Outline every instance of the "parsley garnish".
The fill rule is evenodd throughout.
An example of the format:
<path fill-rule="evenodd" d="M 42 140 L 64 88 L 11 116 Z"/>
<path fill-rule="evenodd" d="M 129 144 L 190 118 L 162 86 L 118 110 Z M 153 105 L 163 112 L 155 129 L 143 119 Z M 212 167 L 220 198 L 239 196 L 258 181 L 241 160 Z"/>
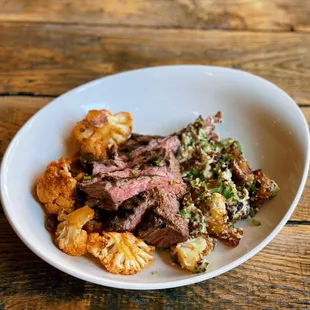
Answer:
<path fill-rule="evenodd" d="M 202 173 L 197 170 L 193 168 L 189 168 L 188 172 L 194 177 L 199 178 L 202 180 L 204 177 Z"/>
<path fill-rule="evenodd" d="M 152 271 L 151 274 L 153 275 L 157 275 L 158 273 L 158 271 Z"/>
<path fill-rule="evenodd" d="M 132 169 L 130 169 L 130 171 L 132 175 L 136 175 L 136 171 L 135 171 Z"/>
<path fill-rule="evenodd" d="M 83 179 L 86 180 L 91 180 L 92 178 L 92 176 L 88 175 L 84 175 Z"/>
<path fill-rule="evenodd" d="M 199 126 L 204 126 L 205 124 L 204 120 L 200 118 L 201 119 L 197 119 L 194 124 L 194 125 Z"/>
<path fill-rule="evenodd" d="M 235 160 L 235 157 L 231 154 L 226 154 L 222 155 L 222 157 L 223 161 L 228 162 L 226 161 Z"/>
<path fill-rule="evenodd" d="M 124 155 L 128 157 L 130 160 L 131 156 L 131 152 L 127 151 L 129 152 L 124 152 Z"/>
<path fill-rule="evenodd" d="M 254 183 L 248 182 L 247 181 L 247 185 L 248 185 L 251 192 L 255 192 L 257 188 L 256 187 Z"/>
<path fill-rule="evenodd" d="M 243 154 L 243 152 L 239 141 L 234 141 L 235 145 L 236 143 L 237 149 L 238 150 L 240 154 Z"/>
<path fill-rule="evenodd" d="M 189 219 L 191 216 L 190 212 L 185 208 L 181 210 L 178 212 L 178 214 L 179 216 L 185 219 Z"/>
<path fill-rule="evenodd" d="M 217 183 L 217 187 L 215 188 L 210 189 L 210 193 L 212 194 L 215 193 L 219 193 L 223 195 L 227 200 L 231 198 L 233 196 L 233 192 L 232 192 L 230 187 L 228 186 L 224 186 L 221 178 L 218 178 Z"/>
<path fill-rule="evenodd" d="M 222 193 L 224 197 L 228 200 L 229 199 L 233 196 L 233 194 L 230 187 L 229 186 L 225 186 L 223 190 L 223 193 Z"/>
<path fill-rule="evenodd" d="M 256 226 L 261 226 L 262 225 L 261 222 L 255 219 L 250 216 L 247 217 L 252 221 L 252 223 Z"/>
<path fill-rule="evenodd" d="M 220 192 L 221 191 L 221 187 L 217 187 L 219 188 L 214 188 L 210 189 L 211 194 Z"/>
<path fill-rule="evenodd" d="M 207 139 L 205 132 L 201 129 L 199 131 L 199 138 L 202 139 Z"/>
<path fill-rule="evenodd" d="M 153 161 L 157 166 L 159 166 L 161 162 L 161 158 L 160 157 L 156 157 Z"/>

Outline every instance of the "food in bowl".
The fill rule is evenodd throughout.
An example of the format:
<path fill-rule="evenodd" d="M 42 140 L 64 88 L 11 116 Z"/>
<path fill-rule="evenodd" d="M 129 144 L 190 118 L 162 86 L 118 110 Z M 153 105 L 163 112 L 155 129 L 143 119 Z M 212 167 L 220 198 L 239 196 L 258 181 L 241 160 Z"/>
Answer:
<path fill-rule="evenodd" d="M 253 218 L 266 201 L 275 196 L 280 188 L 260 170 L 252 170 L 244 156 L 239 142 L 230 138 L 221 140 L 215 130 L 216 124 L 222 121 L 221 112 L 206 119 L 200 117 L 180 131 L 165 137 L 159 136 L 141 135 L 132 133 L 132 118 L 130 113 L 124 112 L 113 114 L 106 110 L 91 110 L 82 121 L 73 128 L 73 136 L 80 144 L 80 151 L 72 158 L 62 158 L 49 164 L 44 173 L 37 181 L 37 195 L 47 215 L 47 227 L 52 234 L 59 249 L 69 255 L 79 256 L 90 253 L 98 258 L 108 272 L 125 275 L 134 274 L 147 267 L 153 260 L 153 253 L 155 248 L 167 250 L 171 253 L 172 262 L 191 272 L 205 272 L 208 265 L 207 255 L 215 248 L 217 239 L 233 247 L 238 245 L 243 235 L 243 229 L 234 226 L 240 220 L 250 218 L 256 226 L 261 224 Z"/>

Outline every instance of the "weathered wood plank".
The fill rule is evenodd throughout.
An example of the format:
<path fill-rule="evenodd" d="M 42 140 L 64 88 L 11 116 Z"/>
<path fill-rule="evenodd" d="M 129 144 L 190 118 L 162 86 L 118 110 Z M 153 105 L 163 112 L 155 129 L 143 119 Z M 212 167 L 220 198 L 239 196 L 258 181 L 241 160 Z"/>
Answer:
<path fill-rule="evenodd" d="M 104 0 L 84 1 L 80 0 L 48 1 L 41 0 L 37 1 L 8 0 L 1 0 L 0 21 L 19 21 L 73 23 L 83 23 L 107 25 L 117 25 L 161 27 L 201 28 L 214 29 L 230 29 L 279 30 L 289 31 L 296 30 L 310 30 L 310 6 L 309 1 L 299 0 L 292 1 L 286 0 L 252 0 L 248 1 L 240 0 L 220 0 L 216 1 L 208 0 L 135 0 L 112 1 Z"/>
<path fill-rule="evenodd" d="M 28 92 L 36 94 L 57 95 L 85 82 L 99 77 L 122 71 L 150 66 L 174 64 L 191 64 L 196 63 L 210 65 L 217 65 L 238 68 L 260 75 L 277 84 L 292 96 L 299 103 L 310 103 L 310 91 L 308 83 L 310 75 L 307 65 L 310 61 L 310 35 L 303 33 L 252 33 L 248 32 L 142 29 L 71 25 L 31 24 L 20 24 L 8 23 L 0 25 L 1 40 L 0 45 L 0 58 L 6 61 L 0 62 L 0 93 L 9 93 Z"/>
<path fill-rule="evenodd" d="M 34 113 L 53 99 L 54 98 L 27 97 L 17 96 L 0 97 L 0 161 L 9 143 L 20 128 Z M 300 221 L 305 220 L 310 221 L 310 210 L 309 206 L 310 196 L 310 177 L 309 175 L 304 192 L 300 200 L 299 204 L 291 218 L 291 220 L 295 220 Z M 310 108 L 306 107 L 301 109 L 310 125 Z M 1 203 L 0 205 L 0 211 L 1 209 Z"/>
<path fill-rule="evenodd" d="M 258 254 L 247 262 L 233 270 L 216 278 L 194 285 L 174 289 L 157 291 L 132 291 L 107 288 L 78 280 L 55 269 L 35 256 L 18 238 L 12 230 L 3 215 L 0 218 L 0 291 L 3 309 L 61 309 L 65 307 L 69 309 L 141 309 L 147 305 L 147 309 L 209 309 L 242 309 L 307 308 L 310 304 L 310 265 L 309 260 L 310 246 L 310 226 L 297 225 L 283 228 L 274 241 Z"/>

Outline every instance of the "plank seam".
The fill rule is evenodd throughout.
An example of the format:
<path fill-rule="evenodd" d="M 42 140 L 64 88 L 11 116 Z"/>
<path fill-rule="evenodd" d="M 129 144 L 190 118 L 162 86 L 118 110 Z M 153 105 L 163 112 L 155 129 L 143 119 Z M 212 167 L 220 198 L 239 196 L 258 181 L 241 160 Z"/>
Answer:
<path fill-rule="evenodd" d="M 43 97 L 41 98 L 49 97 L 47 98 L 52 97 L 52 98 L 57 97 L 60 95 L 58 94 L 38 94 L 31 92 L 17 92 L 13 93 L 7 92 L 2 92 L 4 93 L 0 93 L 0 97 L 11 97 L 16 96 L 16 97 L 20 96 L 27 97 Z"/>
<path fill-rule="evenodd" d="M 82 22 L 84 23 L 76 22 L 71 22 L 49 21 L 47 22 L 41 21 L 25 20 L 19 21 L 0 19 L 0 24 L 25 24 L 23 23 L 32 24 L 59 25 L 62 26 L 85 26 L 96 27 L 119 28 L 144 29 L 157 30 L 186 30 L 209 31 L 225 31 L 244 32 L 267 33 L 289 33 L 289 32 L 310 34 L 310 30 L 306 29 L 297 29 L 293 26 L 288 27 L 287 30 L 281 29 L 260 29 L 246 28 L 242 29 L 225 27 L 220 27 L 210 26 L 206 27 L 198 25 L 193 27 L 171 26 L 160 26 L 144 25 L 112 24 L 106 24 L 94 23 Z"/>

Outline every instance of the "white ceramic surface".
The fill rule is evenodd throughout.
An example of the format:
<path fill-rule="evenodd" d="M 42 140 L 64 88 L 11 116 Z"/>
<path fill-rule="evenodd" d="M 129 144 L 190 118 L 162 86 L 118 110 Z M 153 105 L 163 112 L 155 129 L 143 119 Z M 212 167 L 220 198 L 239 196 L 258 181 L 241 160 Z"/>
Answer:
<path fill-rule="evenodd" d="M 306 180 L 309 163 L 309 136 L 307 124 L 300 110 L 291 98 L 273 84 L 259 77 L 240 71 L 218 67 L 196 66 L 171 66 L 138 70 L 107 77 L 83 85 L 54 100 L 30 119 L 17 134 L 11 143 L 3 159 L 1 170 L 1 197 L 5 213 L 15 231 L 25 244 L 40 257 L 57 268 L 74 276 L 88 281 L 107 286 L 132 289 L 158 289 L 175 287 L 190 284 L 211 278 L 238 266 L 259 251 L 273 239 L 291 215 L 300 197 Z M 257 218 L 262 224 L 259 228 L 247 221 L 240 224 L 244 229 L 244 237 L 238 247 L 232 248 L 219 244 L 209 259 L 210 265 L 207 273 L 197 275 L 188 273 L 173 267 L 168 262 L 169 258 L 162 254 L 156 254 L 155 263 L 142 272 L 132 276 L 118 276 L 105 272 L 97 262 L 87 257 L 70 257 L 58 250 L 44 227 L 44 215 L 42 209 L 33 196 L 34 182 L 43 171 L 48 162 L 66 154 L 72 154 L 75 147 L 70 138 L 71 129 L 77 121 L 82 119 L 89 109 L 109 109 L 114 112 L 129 111 L 134 115 L 134 132 L 156 134 L 168 134 L 184 126 L 200 114 L 207 116 L 215 113 L 219 110 L 223 111 L 224 123 L 217 128 L 223 137 L 232 136 L 240 141 L 245 154 L 253 168 L 261 168 L 280 185 L 281 190 L 278 196 L 263 207 Z M 155 276 L 150 273 L 155 270 L 159 272 Z"/>

